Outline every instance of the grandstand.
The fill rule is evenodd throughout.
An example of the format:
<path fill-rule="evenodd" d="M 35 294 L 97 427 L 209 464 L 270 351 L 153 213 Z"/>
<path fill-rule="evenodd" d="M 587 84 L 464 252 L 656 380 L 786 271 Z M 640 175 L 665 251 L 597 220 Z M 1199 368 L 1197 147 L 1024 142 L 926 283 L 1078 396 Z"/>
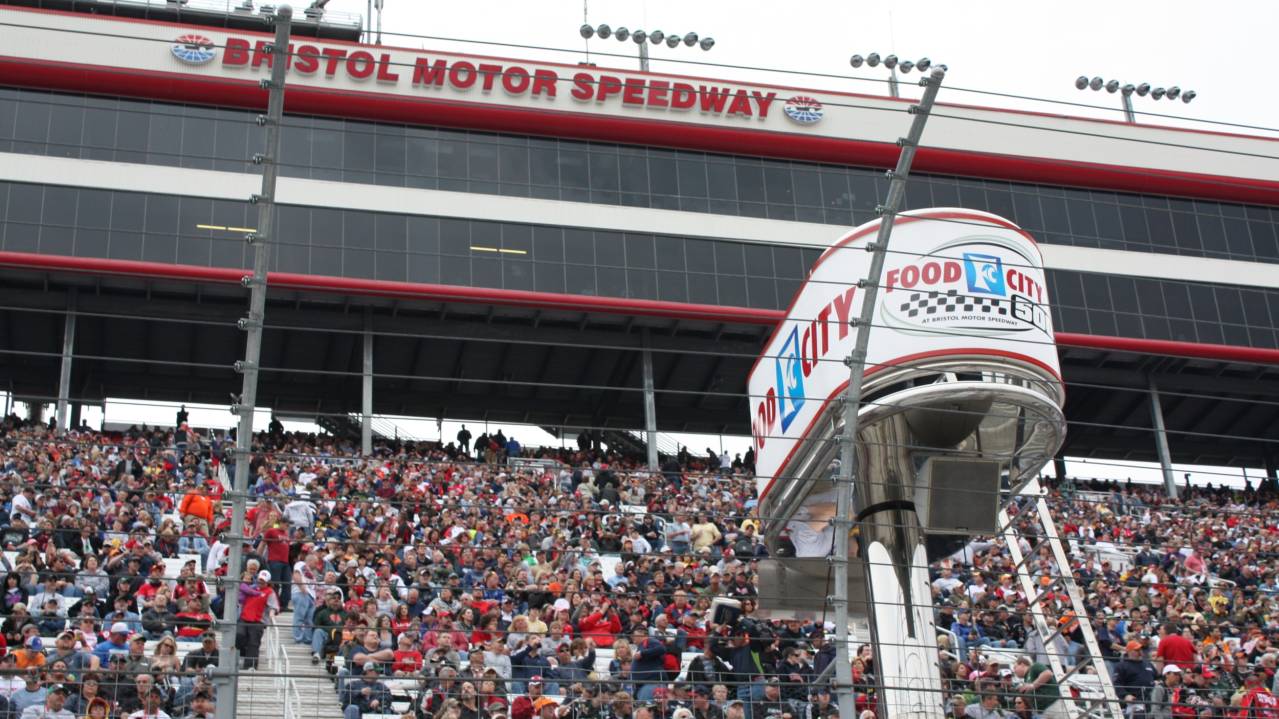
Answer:
<path fill-rule="evenodd" d="M 658 433 L 751 434 L 746 377 L 796 290 L 829 242 L 876 213 L 908 114 L 901 100 L 709 80 L 697 92 L 742 93 L 761 113 L 745 127 L 737 117 L 634 104 L 623 89 L 643 87 L 647 99 L 692 79 L 509 60 L 352 43 L 350 18 L 326 29 L 323 11 L 303 19 L 286 77 L 278 157 L 266 148 L 269 11 L 149 3 L 0 1 L 0 383 L 16 409 L 0 423 L 1 719 L 64 700 L 74 716 L 219 716 L 337 719 L 828 719 L 839 714 L 827 670 L 839 652 L 851 653 L 857 719 L 896 719 L 878 700 L 885 684 L 864 626 L 839 647 L 831 620 L 761 620 L 755 603 L 788 590 L 758 583 L 755 563 L 765 552 L 753 463 L 658 446 Z M 993 211 L 1021 225 L 1042 247 L 1065 394 L 1066 442 L 1041 487 L 1051 521 L 1032 521 L 1036 497 L 1006 497 L 1010 533 L 972 539 L 948 557 L 930 557 L 943 689 L 926 716 L 980 719 L 1103 716 L 1100 665 L 1112 679 L 1126 719 L 1265 719 L 1279 664 L 1279 478 L 1279 288 L 1268 265 L 1279 258 L 1279 166 L 1268 139 L 947 104 L 944 95 L 910 180 L 906 205 Z M 245 370 L 259 372 L 256 405 L 324 428 L 309 435 L 274 426 L 238 445 L 226 427 L 87 428 L 80 414 L 108 399 L 239 404 Z M 471 446 L 402 439 L 378 428 L 383 414 L 472 422 Z M 1164 485 L 1125 484 L 1068 476 L 1065 458 L 1159 462 Z M 269 243 L 260 359 L 243 364 L 253 248 Z M 1264 470 L 1256 486 L 1237 491 L 1175 482 L 1174 463 Z M 480 93 L 464 83 L 484 75 L 551 83 L 525 93 Z M 561 447 L 512 446 L 499 427 L 534 424 L 562 441 Z M 228 667 L 216 658 L 222 630 L 233 630 L 244 663 Z M 232 521 L 244 518 L 248 563 L 231 567 Z M 232 477 L 249 468 L 249 511 L 236 513 Z M 572 94 L 577 72 L 585 87 L 620 89 L 588 104 Z M 218 623 L 227 590 L 243 607 L 234 624 Z M 257 191 L 263 164 L 279 170 L 278 193 Z M 715 597 L 741 600 L 742 617 L 714 614 Z M 805 122 L 780 110 L 787 99 L 805 101 Z M 257 236 L 264 206 L 275 212 L 271 236 Z M 212 700 L 227 685 L 238 689 L 234 706 Z M 1100 656 L 1092 656 L 1082 628 L 1095 629 Z"/>

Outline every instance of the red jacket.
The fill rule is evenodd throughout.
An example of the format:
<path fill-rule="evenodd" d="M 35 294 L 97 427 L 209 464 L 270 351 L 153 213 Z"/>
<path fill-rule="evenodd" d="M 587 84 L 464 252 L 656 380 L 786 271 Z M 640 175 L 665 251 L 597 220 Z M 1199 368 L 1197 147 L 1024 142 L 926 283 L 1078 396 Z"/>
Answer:
<path fill-rule="evenodd" d="M 1263 686 L 1259 686 L 1248 691 L 1241 697 L 1239 709 L 1232 715 L 1237 719 L 1279 719 L 1279 700 Z"/>
<path fill-rule="evenodd" d="M 598 611 L 585 617 L 578 622 L 578 633 L 584 638 L 593 639 L 598 647 L 612 647 L 617 636 L 622 630 L 621 622 L 615 612 L 610 616 Z"/>

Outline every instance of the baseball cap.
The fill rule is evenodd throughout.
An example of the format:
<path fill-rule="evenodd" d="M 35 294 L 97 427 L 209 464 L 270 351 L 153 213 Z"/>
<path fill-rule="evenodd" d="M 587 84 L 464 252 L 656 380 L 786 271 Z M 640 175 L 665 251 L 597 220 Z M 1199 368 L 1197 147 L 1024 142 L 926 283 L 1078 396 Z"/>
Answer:
<path fill-rule="evenodd" d="M 36 636 L 26 638 L 25 646 L 30 649 L 36 651 L 43 651 L 43 643 L 40 637 Z"/>
<path fill-rule="evenodd" d="M 127 624 L 123 622 L 114 622 L 110 628 L 110 633 L 115 634 L 129 634 L 129 628 Z"/>
<path fill-rule="evenodd" d="M 1125 648 L 1128 651 L 1138 651 L 1144 648 L 1143 644 L 1139 641 L 1135 640 L 1131 640 L 1126 643 Z"/>
<path fill-rule="evenodd" d="M 265 570 L 263 570 L 258 573 L 257 578 L 260 580 L 270 581 L 271 577 L 270 572 Z"/>
<path fill-rule="evenodd" d="M 529 679 L 529 684 L 533 684 L 542 685 L 543 681 L 541 675 L 535 675 Z"/>
<path fill-rule="evenodd" d="M 64 685 L 60 684 L 56 684 L 48 687 L 48 693 L 57 693 L 68 694 L 68 689 Z"/>
<path fill-rule="evenodd" d="M 1176 673 L 1180 674 L 1181 670 L 1178 666 L 1174 664 L 1170 664 L 1162 669 L 1162 674 L 1165 675 L 1172 673 Z"/>

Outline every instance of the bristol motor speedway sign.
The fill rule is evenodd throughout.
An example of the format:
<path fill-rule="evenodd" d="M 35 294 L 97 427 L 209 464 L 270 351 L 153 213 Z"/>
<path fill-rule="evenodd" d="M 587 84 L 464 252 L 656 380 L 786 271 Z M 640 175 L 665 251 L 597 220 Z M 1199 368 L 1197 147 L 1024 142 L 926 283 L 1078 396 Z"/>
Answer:
<path fill-rule="evenodd" d="M 1010 221 L 984 212 L 941 208 L 901 213 L 894 225 L 869 338 L 866 376 L 924 361 L 948 357 L 998 357 L 1033 369 L 1052 381 L 1060 377 L 1041 255 L 1033 239 Z M 876 236 L 879 220 L 855 228 L 822 254 L 749 375 L 752 436 L 761 495 L 767 492 L 776 476 L 786 477 L 788 463 L 808 432 L 850 380 L 845 360 L 855 347 L 856 331 L 849 322 L 861 315 L 863 293 L 855 285 L 867 276 L 872 255 L 863 249 Z"/>

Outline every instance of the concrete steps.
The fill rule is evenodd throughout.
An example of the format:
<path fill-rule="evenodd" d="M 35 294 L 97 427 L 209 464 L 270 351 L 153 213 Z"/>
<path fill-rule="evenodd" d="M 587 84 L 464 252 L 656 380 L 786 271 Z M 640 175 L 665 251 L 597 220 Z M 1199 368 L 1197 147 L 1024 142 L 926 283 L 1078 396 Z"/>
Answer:
<path fill-rule="evenodd" d="M 264 638 L 259 671 L 243 671 L 240 675 L 236 715 L 238 719 L 342 719 L 343 714 L 333 682 L 321 666 L 311 666 L 309 647 L 294 643 L 291 634 L 292 612 L 279 615 L 276 619 L 280 644 L 287 658 L 287 665 L 270 648 L 270 629 Z M 287 693 L 283 675 L 287 674 L 296 689 L 295 693 Z"/>

